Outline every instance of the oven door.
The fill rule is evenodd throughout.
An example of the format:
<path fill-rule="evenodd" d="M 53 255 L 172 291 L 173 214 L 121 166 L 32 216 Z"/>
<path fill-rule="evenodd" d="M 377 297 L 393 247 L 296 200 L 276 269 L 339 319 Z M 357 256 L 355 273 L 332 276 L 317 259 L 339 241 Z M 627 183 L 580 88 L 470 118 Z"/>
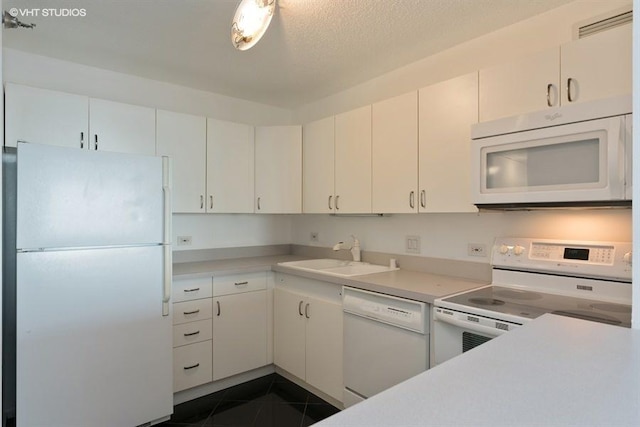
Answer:
<path fill-rule="evenodd" d="M 625 143 L 629 138 L 625 115 L 482 138 L 472 141 L 473 200 L 476 205 L 503 205 L 574 204 L 590 202 L 623 201 L 625 197 Z"/>
<path fill-rule="evenodd" d="M 505 322 L 435 306 L 433 310 L 433 344 L 434 350 L 430 366 L 433 367 L 480 345 L 500 335 L 522 325 L 510 322 Z"/>

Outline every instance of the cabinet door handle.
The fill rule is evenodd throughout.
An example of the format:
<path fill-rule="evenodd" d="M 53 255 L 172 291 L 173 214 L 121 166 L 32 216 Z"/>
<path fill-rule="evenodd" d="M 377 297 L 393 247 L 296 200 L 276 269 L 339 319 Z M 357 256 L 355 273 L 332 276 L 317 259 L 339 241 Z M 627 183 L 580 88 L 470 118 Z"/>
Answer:
<path fill-rule="evenodd" d="M 209 196 L 210 200 L 210 209 L 213 209 L 213 196 L 211 195 Z"/>
<path fill-rule="evenodd" d="M 245 282 L 235 282 L 234 285 L 237 286 L 248 285 L 248 281 L 243 281 Z"/>
<path fill-rule="evenodd" d="M 553 84 L 549 83 L 547 86 L 546 96 L 548 108 L 553 106 L 551 102 L 551 89 L 553 88 Z"/>
<path fill-rule="evenodd" d="M 194 365 L 183 367 L 184 370 L 188 370 L 196 368 L 200 366 L 200 365 L 201 364 L 197 363 Z"/>
<path fill-rule="evenodd" d="M 202 195 L 200 195 L 200 209 L 203 209 L 204 207 L 204 196 Z"/>
<path fill-rule="evenodd" d="M 84 132 L 81 132 L 80 135 L 80 148 L 83 149 L 84 147 Z"/>
<path fill-rule="evenodd" d="M 97 152 L 98 148 L 98 136 L 96 133 L 94 136 L 94 141 L 95 143 L 94 148 Z"/>
<path fill-rule="evenodd" d="M 411 191 L 410 193 L 409 202 L 410 208 L 413 209 L 415 208 L 415 191 Z"/>
<path fill-rule="evenodd" d="M 219 301 L 216 301 L 217 307 L 217 316 L 220 316 L 221 314 L 221 306 Z"/>
<path fill-rule="evenodd" d="M 310 318 L 309 313 L 309 305 L 311 304 L 307 303 L 305 306 L 305 316 L 308 320 Z"/>
<path fill-rule="evenodd" d="M 426 208 L 426 190 L 422 190 L 420 194 L 420 205 L 422 208 Z"/>
<path fill-rule="evenodd" d="M 200 332 L 199 330 L 194 332 L 188 333 L 187 333 L 182 334 L 186 337 L 198 335 Z"/>
<path fill-rule="evenodd" d="M 337 210 L 341 209 L 339 207 L 339 197 L 341 196 L 337 195 L 336 194 L 335 201 L 335 209 Z"/>
<path fill-rule="evenodd" d="M 258 197 L 257 200 L 257 209 L 260 210 L 261 208 L 261 197 Z"/>
<path fill-rule="evenodd" d="M 196 314 L 200 312 L 200 309 L 195 309 L 197 310 L 187 312 L 183 312 L 184 315 L 189 315 Z"/>
<path fill-rule="evenodd" d="M 184 292 L 196 292 L 200 290 L 199 286 L 198 288 L 185 289 Z"/>
<path fill-rule="evenodd" d="M 329 210 L 332 210 L 332 200 L 333 196 L 331 194 L 328 198 L 328 206 Z"/>
<path fill-rule="evenodd" d="M 568 78 L 567 81 L 567 98 L 569 102 L 573 102 L 574 100 L 574 98 L 572 96 L 571 89 L 571 85 L 573 81 L 573 79 L 572 78 Z"/>
<path fill-rule="evenodd" d="M 299 303 L 298 310 L 300 316 L 303 316 L 302 307 L 303 302 L 302 299 Z"/>

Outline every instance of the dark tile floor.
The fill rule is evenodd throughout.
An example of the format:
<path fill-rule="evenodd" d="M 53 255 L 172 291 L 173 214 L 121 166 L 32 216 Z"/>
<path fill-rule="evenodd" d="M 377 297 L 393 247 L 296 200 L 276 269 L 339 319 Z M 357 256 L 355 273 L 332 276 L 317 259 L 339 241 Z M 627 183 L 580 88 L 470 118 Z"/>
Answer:
<path fill-rule="evenodd" d="M 164 427 L 232 427 L 302 427 L 309 426 L 339 411 L 338 409 L 297 385 L 276 374 L 273 374 L 175 406 L 171 420 L 158 425 Z"/>

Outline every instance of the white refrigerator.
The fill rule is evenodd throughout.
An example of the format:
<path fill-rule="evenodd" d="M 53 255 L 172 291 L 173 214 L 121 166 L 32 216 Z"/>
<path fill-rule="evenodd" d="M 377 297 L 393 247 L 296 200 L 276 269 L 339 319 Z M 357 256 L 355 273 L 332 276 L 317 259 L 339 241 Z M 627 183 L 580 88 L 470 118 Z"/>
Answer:
<path fill-rule="evenodd" d="M 19 142 L 17 151 L 15 262 L 16 304 L 15 348 L 16 352 L 16 426 L 21 427 L 131 427 L 159 423 L 172 413 L 172 340 L 170 311 L 171 255 L 170 237 L 171 213 L 167 158 L 83 150 Z"/>

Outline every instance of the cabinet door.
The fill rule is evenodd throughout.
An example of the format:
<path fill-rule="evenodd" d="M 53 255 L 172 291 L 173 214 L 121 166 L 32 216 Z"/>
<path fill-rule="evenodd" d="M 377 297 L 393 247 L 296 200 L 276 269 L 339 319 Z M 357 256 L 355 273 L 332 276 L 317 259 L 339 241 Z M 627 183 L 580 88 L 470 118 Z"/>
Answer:
<path fill-rule="evenodd" d="M 488 121 L 496 119 L 559 106 L 560 53 L 558 48 L 554 48 L 528 55 L 521 59 L 489 68 L 480 70 L 479 81 L 480 121 Z"/>
<path fill-rule="evenodd" d="M 306 381 L 313 386 L 321 390 L 340 401 L 343 401 L 343 315 L 342 306 L 336 303 L 307 297 L 308 307 L 305 313 L 308 317 L 307 321 L 306 336 Z"/>
<path fill-rule="evenodd" d="M 274 364 L 301 379 L 305 379 L 305 319 L 303 315 L 304 305 L 304 297 L 299 294 L 276 288 L 274 291 Z"/>
<path fill-rule="evenodd" d="M 151 108 L 120 103 L 97 99 L 89 99 L 89 125 L 91 134 L 90 149 L 155 156 L 155 110 Z"/>
<path fill-rule="evenodd" d="M 301 126 L 273 126 L 269 127 L 256 127 L 255 140 L 255 171 L 256 213 L 301 213 L 302 205 L 302 131 Z"/>
<path fill-rule="evenodd" d="M 303 125 L 303 213 L 333 213 L 334 181 L 334 117 L 330 117 Z"/>
<path fill-rule="evenodd" d="M 340 114 L 335 117 L 335 213 L 371 213 L 371 106 L 366 106 L 355 110 Z"/>
<path fill-rule="evenodd" d="M 562 76 L 561 80 L 563 105 L 589 101 L 597 99 L 631 94 L 632 88 L 632 24 L 601 32 L 561 46 L 561 66 Z"/>
<path fill-rule="evenodd" d="M 158 110 L 157 115 L 157 155 L 168 156 L 172 159 L 172 205 L 174 213 L 193 213 L 204 212 L 205 198 L 206 163 L 205 159 L 206 141 L 206 118 L 197 116 Z"/>
<path fill-rule="evenodd" d="M 412 92 L 374 104 L 372 108 L 372 211 L 378 213 L 408 213 L 417 212 L 418 207 L 417 196 L 418 170 L 418 92 Z"/>
<path fill-rule="evenodd" d="M 5 146 L 16 147 L 19 140 L 28 142 L 70 147 L 86 148 L 88 144 L 88 97 L 7 83 L 5 87 Z"/>
<path fill-rule="evenodd" d="M 221 297 L 214 299 L 213 342 L 213 381 L 267 365 L 267 291 L 265 290 Z"/>
<path fill-rule="evenodd" d="M 242 124 L 211 119 L 207 119 L 207 195 L 206 206 L 207 212 L 222 213 L 253 213 L 254 187 L 254 135 L 253 126 Z"/>
<path fill-rule="evenodd" d="M 470 125 L 477 123 L 478 113 L 478 74 L 475 72 L 422 88 L 419 93 L 419 198 L 419 212 L 477 212 L 471 200 L 470 153 L 471 144 L 470 133 Z"/>

